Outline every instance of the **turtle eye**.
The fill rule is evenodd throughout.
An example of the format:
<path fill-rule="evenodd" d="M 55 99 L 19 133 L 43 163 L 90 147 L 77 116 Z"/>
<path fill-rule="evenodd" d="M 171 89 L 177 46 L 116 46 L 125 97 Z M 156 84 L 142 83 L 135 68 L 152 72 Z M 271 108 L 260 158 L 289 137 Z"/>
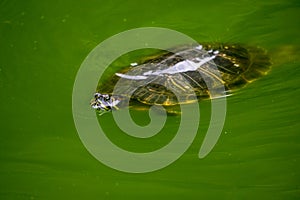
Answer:
<path fill-rule="evenodd" d="M 109 95 L 105 94 L 107 95 L 103 95 L 101 96 L 105 99 L 103 100 L 109 100 L 110 99 Z"/>
<path fill-rule="evenodd" d="M 94 99 L 95 97 L 96 99 L 100 97 L 101 96 L 100 93 L 95 93 L 94 95 Z"/>

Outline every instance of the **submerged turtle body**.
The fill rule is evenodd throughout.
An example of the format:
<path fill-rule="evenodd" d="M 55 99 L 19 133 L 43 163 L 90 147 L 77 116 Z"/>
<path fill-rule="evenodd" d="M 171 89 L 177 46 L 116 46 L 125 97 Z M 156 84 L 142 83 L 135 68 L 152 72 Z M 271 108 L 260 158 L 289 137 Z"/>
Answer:
<path fill-rule="evenodd" d="M 96 110 L 107 110 L 116 109 L 121 106 L 122 99 L 126 98 L 136 100 L 144 104 L 151 105 L 173 106 L 179 104 L 192 103 L 198 99 L 213 98 L 226 95 L 228 91 L 231 91 L 244 85 L 267 73 L 270 67 L 270 59 L 263 49 L 256 47 L 244 47 L 240 45 L 231 45 L 216 44 L 212 45 L 205 45 L 185 47 L 181 47 L 150 57 L 138 65 L 122 69 L 121 73 L 116 73 L 113 77 L 104 83 L 99 85 L 94 99 L 91 104 Z M 193 98 L 195 95 L 197 99 Z"/>

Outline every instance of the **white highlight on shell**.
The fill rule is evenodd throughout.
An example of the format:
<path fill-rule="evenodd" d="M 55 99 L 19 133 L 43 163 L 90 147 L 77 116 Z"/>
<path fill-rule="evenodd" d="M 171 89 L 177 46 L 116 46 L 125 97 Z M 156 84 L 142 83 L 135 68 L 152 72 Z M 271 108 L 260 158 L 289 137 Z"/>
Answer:
<path fill-rule="evenodd" d="M 134 80 L 142 80 L 147 79 L 147 76 L 143 76 L 139 75 L 136 76 L 123 74 L 119 73 L 116 73 L 116 75 L 122 78 Z"/>
<path fill-rule="evenodd" d="M 133 65 L 133 67 L 138 65 L 139 64 L 135 62 L 130 64 L 132 67 Z"/>
<path fill-rule="evenodd" d="M 202 45 L 198 45 L 200 46 L 195 47 L 195 49 L 200 50 L 204 47 Z"/>
<path fill-rule="evenodd" d="M 230 94 L 226 94 L 214 97 L 214 99 L 226 98 L 227 97 L 232 96 L 232 94 L 228 93 Z"/>
<path fill-rule="evenodd" d="M 216 54 L 214 55 L 219 54 L 219 51 L 218 50 L 214 51 L 213 54 Z"/>
<path fill-rule="evenodd" d="M 130 75 L 118 73 L 116 73 L 116 75 L 122 78 L 134 80 L 142 80 L 147 79 L 150 75 L 160 76 L 164 74 L 173 74 L 185 72 L 190 71 L 195 71 L 201 67 L 203 65 L 208 62 L 212 60 L 217 56 L 214 55 L 212 56 L 207 57 L 203 58 L 196 58 L 195 60 L 199 61 L 200 62 L 195 62 L 190 60 L 186 60 L 176 63 L 175 65 L 163 70 L 159 70 L 153 71 L 152 70 L 145 72 L 141 75 Z"/>

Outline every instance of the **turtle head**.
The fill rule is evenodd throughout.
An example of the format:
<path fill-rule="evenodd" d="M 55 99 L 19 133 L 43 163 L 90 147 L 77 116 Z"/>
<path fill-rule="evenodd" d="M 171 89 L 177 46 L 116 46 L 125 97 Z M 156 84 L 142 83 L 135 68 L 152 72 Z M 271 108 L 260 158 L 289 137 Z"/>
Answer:
<path fill-rule="evenodd" d="M 98 111 L 100 115 L 101 115 L 112 110 L 117 110 L 119 109 L 117 105 L 119 104 L 121 100 L 118 98 L 114 96 L 107 94 L 95 93 L 93 98 L 90 103 L 91 107 Z"/>

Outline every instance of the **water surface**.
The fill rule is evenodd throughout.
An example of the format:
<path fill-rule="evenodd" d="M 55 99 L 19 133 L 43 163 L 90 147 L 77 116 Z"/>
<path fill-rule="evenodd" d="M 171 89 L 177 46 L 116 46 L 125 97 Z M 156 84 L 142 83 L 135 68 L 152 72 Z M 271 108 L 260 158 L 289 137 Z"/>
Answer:
<path fill-rule="evenodd" d="M 0 172 L 1 180 L 0 199 L 63 199 L 67 198 L 80 199 L 154 199 L 202 199 L 300 199 L 299 178 L 300 151 L 299 138 L 300 123 L 298 119 L 300 114 L 299 67 L 299 2 L 290 0 L 262 1 L 161 1 L 66 1 L 31 1 L 27 2 L 15 1 L 0 1 L 0 99 L 1 123 Z M 127 174 L 113 170 L 100 163 L 89 154 L 82 144 L 77 134 L 72 117 L 72 89 L 77 70 L 89 52 L 100 42 L 113 35 L 128 29 L 148 26 L 154 26 L 174 29 L 190 36 L 200 42 L 223 42 L 242 43 L 260 46 L 268 50 L 275 64 L 269 74 L 242 89 L 227 99 L 227 117 L 221 137 L 212 152 L 205 159 L 198 159 L 197 154 L 209 122 L 210 106 L 209 102 L 201 102 L 201 125 L 193 144 L 181 158 L 171 165 L 161 170 L 147 174 Z M 133 150 L 151 151 L 164 145 L 176 131 L 178 118 L 174 117 L 169 119 L 164 136 L 158 136 L 147 142 L 118 135 L 114 127 L 110 127 L 112 120 L 109 114 L 103 117 L 104 127 L 111 131 L 110 137 L 120 146 Z M 137 112 L 136 122 L 143 124 L 149 120 L 147 116 Z"/>

